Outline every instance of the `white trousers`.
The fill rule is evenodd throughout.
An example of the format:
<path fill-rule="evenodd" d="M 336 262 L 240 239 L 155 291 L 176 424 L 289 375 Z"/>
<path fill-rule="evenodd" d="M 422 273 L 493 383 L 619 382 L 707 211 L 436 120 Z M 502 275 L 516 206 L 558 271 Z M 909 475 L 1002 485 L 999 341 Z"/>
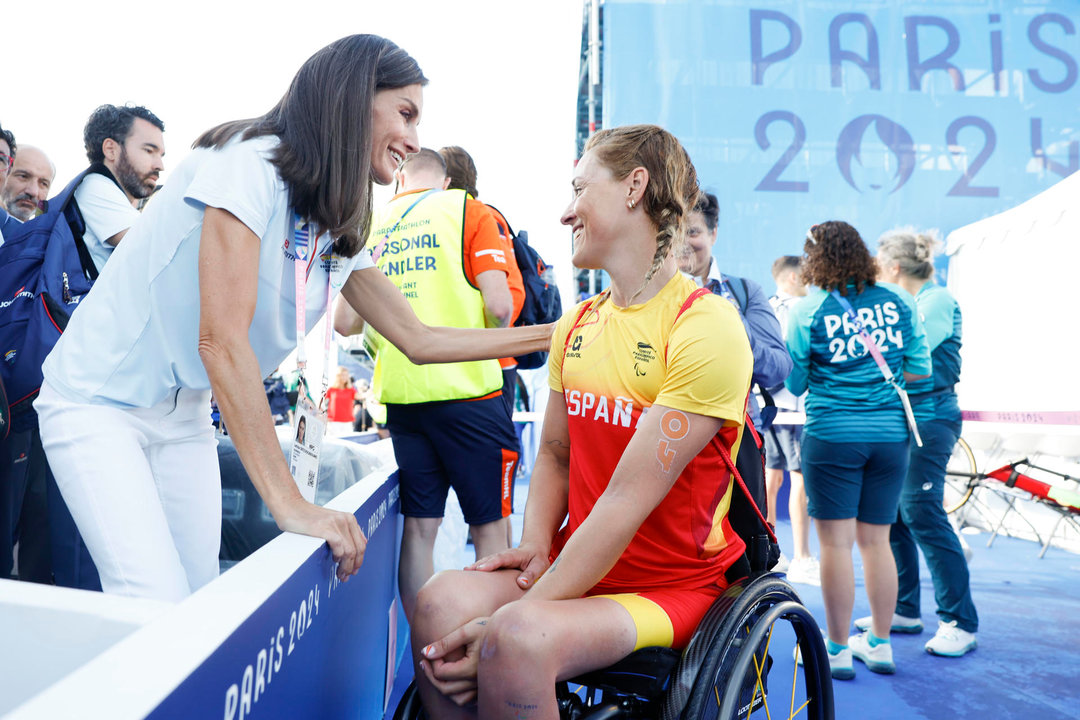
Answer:
<path fill-rule="evenodd" d="M 214 432 L 210 417 L 209 392 L 180 390 L 150 409 L 124 409 L 69 401 L 46 383 L 34 405 L 39 417 L 42 443 L 57 484 L 98 569 L 104 592 L 173 601 L 182 599 L 217 576 L 221 529 L 221 485 Z"/>

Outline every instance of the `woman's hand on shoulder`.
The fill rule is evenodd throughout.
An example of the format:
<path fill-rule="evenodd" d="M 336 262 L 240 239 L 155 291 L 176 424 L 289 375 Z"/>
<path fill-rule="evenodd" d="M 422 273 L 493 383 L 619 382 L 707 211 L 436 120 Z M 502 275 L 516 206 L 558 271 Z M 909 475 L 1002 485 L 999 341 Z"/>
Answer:
<path fill-rule="evenodd" d="M 549 550 L 529 543 L 523 543 L 518 547 L 505 550 L 485 557 L 470 565 L 465 567 L 465 570 L 488 572 L 506 569 L 517 570 L 521 571 L 517 581 L 518 586 L 525 590 L 531 588 L 539 577 L 549 568 Z"/>
<path fill-rule="evenodd" d="M 289 502 L 284 509 L 275 514 L 275 519 L 281 530 L 324 539 L 328 543 L 334 559 L 338 564 L 337 573 L 339 580 L 346 581 L 353 575 L 357 573 L 363 562 L 367 541 L 353 514 L 321 508 L 298 497 Z"/>

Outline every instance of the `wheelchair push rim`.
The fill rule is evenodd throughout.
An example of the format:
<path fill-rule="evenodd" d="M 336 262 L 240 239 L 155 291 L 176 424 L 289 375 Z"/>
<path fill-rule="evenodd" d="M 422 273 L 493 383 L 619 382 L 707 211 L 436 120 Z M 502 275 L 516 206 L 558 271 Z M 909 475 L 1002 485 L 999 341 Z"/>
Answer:
<path fill-rule="evenodd" d="M 806 718 L 810 720 L 832 720 L 834 713 L 831 677 L 824 643 L 817 624 L 792 587 L 777 575 L 767 575 L 750 582 L 724 611 L 724 607 L 702 627 L 706 630 L 698 647 L 689 647 L 685 656 L 686 663 L 678 669 L 661 716 L 666 720 L 687 720 L 740 719 L 749 717 L 786 718 Z M 772 656 L 793 658 L 793 647 L 781 648 L 773 644 L 774 630 L 779 622 L 790 624 L 803 657 L 803 666 L 793 663 L 792 677 L 784 678 L 769 674 L 773 666 Z M 768 682 L 774 683 L 775 693 L 769 691 Z M 804 678 L 800 689 L 798 680 L 800 671 Z"/>

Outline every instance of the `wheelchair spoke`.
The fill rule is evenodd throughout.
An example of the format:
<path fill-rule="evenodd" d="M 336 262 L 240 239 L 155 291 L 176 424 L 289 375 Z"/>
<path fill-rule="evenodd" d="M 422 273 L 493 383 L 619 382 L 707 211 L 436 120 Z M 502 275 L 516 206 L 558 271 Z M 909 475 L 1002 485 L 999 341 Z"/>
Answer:
<path fill-rule="evenodd" d="M 793 720 L 796 714 L 794 709 L 797 682 L 799 671 L 799 666 L 796 661 L 793 671 L 793 677 L 791 693 L 791 704 L 789 710 L 789 720 Z M 809 701 L 808 699 L 799 710 L 801 710 Z M 796 637 L 796 648 L 798 648 L 798 640 Z"/>
<path fill-rule="evenodd" d="M 789 720 L 792 720 L 808 706 L 810 702 L 809 698 L 801 704 L 797 710 L 793 710 Z"/>
<path fill-rule="evenodd" d="M 762 671 L 766 668 L 769 648 L 775 627 L 773 624 L 769 629 L 760 665 L 756 654 L 752 658 L 756 674 L 755 686 L 752 694 L 750 707 L 753 708 L 756 700 L 758 690 L 760 688 L 767 719 L 771 720 L 771 714 L 768 707 L 768 703 L 765 691 Z"/>

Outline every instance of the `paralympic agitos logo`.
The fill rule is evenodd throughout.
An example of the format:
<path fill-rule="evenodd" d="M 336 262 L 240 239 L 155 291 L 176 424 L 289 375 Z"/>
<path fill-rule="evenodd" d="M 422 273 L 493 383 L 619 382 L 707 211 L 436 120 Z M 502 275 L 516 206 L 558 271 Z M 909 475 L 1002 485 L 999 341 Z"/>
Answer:
<path fill-rule="evenodd" d="M 870 114 L 857 117 L 844 127 L 838 138 L 836 153 L 838 167 L 846 182 L 860 193 L 868 191 L 876 192 L 884 190 L 889 194 L 896 192 L 910 179 L 915 167 L 915 150 L 913 138 L 904 127 L 881 115 Z M 880 155 L 883 159 L 880 163 L 864 162 L 864 144 L 871 145 L 874 141 L 866 139 L 867 131 L 872 127 L 885 152 Z"/>

